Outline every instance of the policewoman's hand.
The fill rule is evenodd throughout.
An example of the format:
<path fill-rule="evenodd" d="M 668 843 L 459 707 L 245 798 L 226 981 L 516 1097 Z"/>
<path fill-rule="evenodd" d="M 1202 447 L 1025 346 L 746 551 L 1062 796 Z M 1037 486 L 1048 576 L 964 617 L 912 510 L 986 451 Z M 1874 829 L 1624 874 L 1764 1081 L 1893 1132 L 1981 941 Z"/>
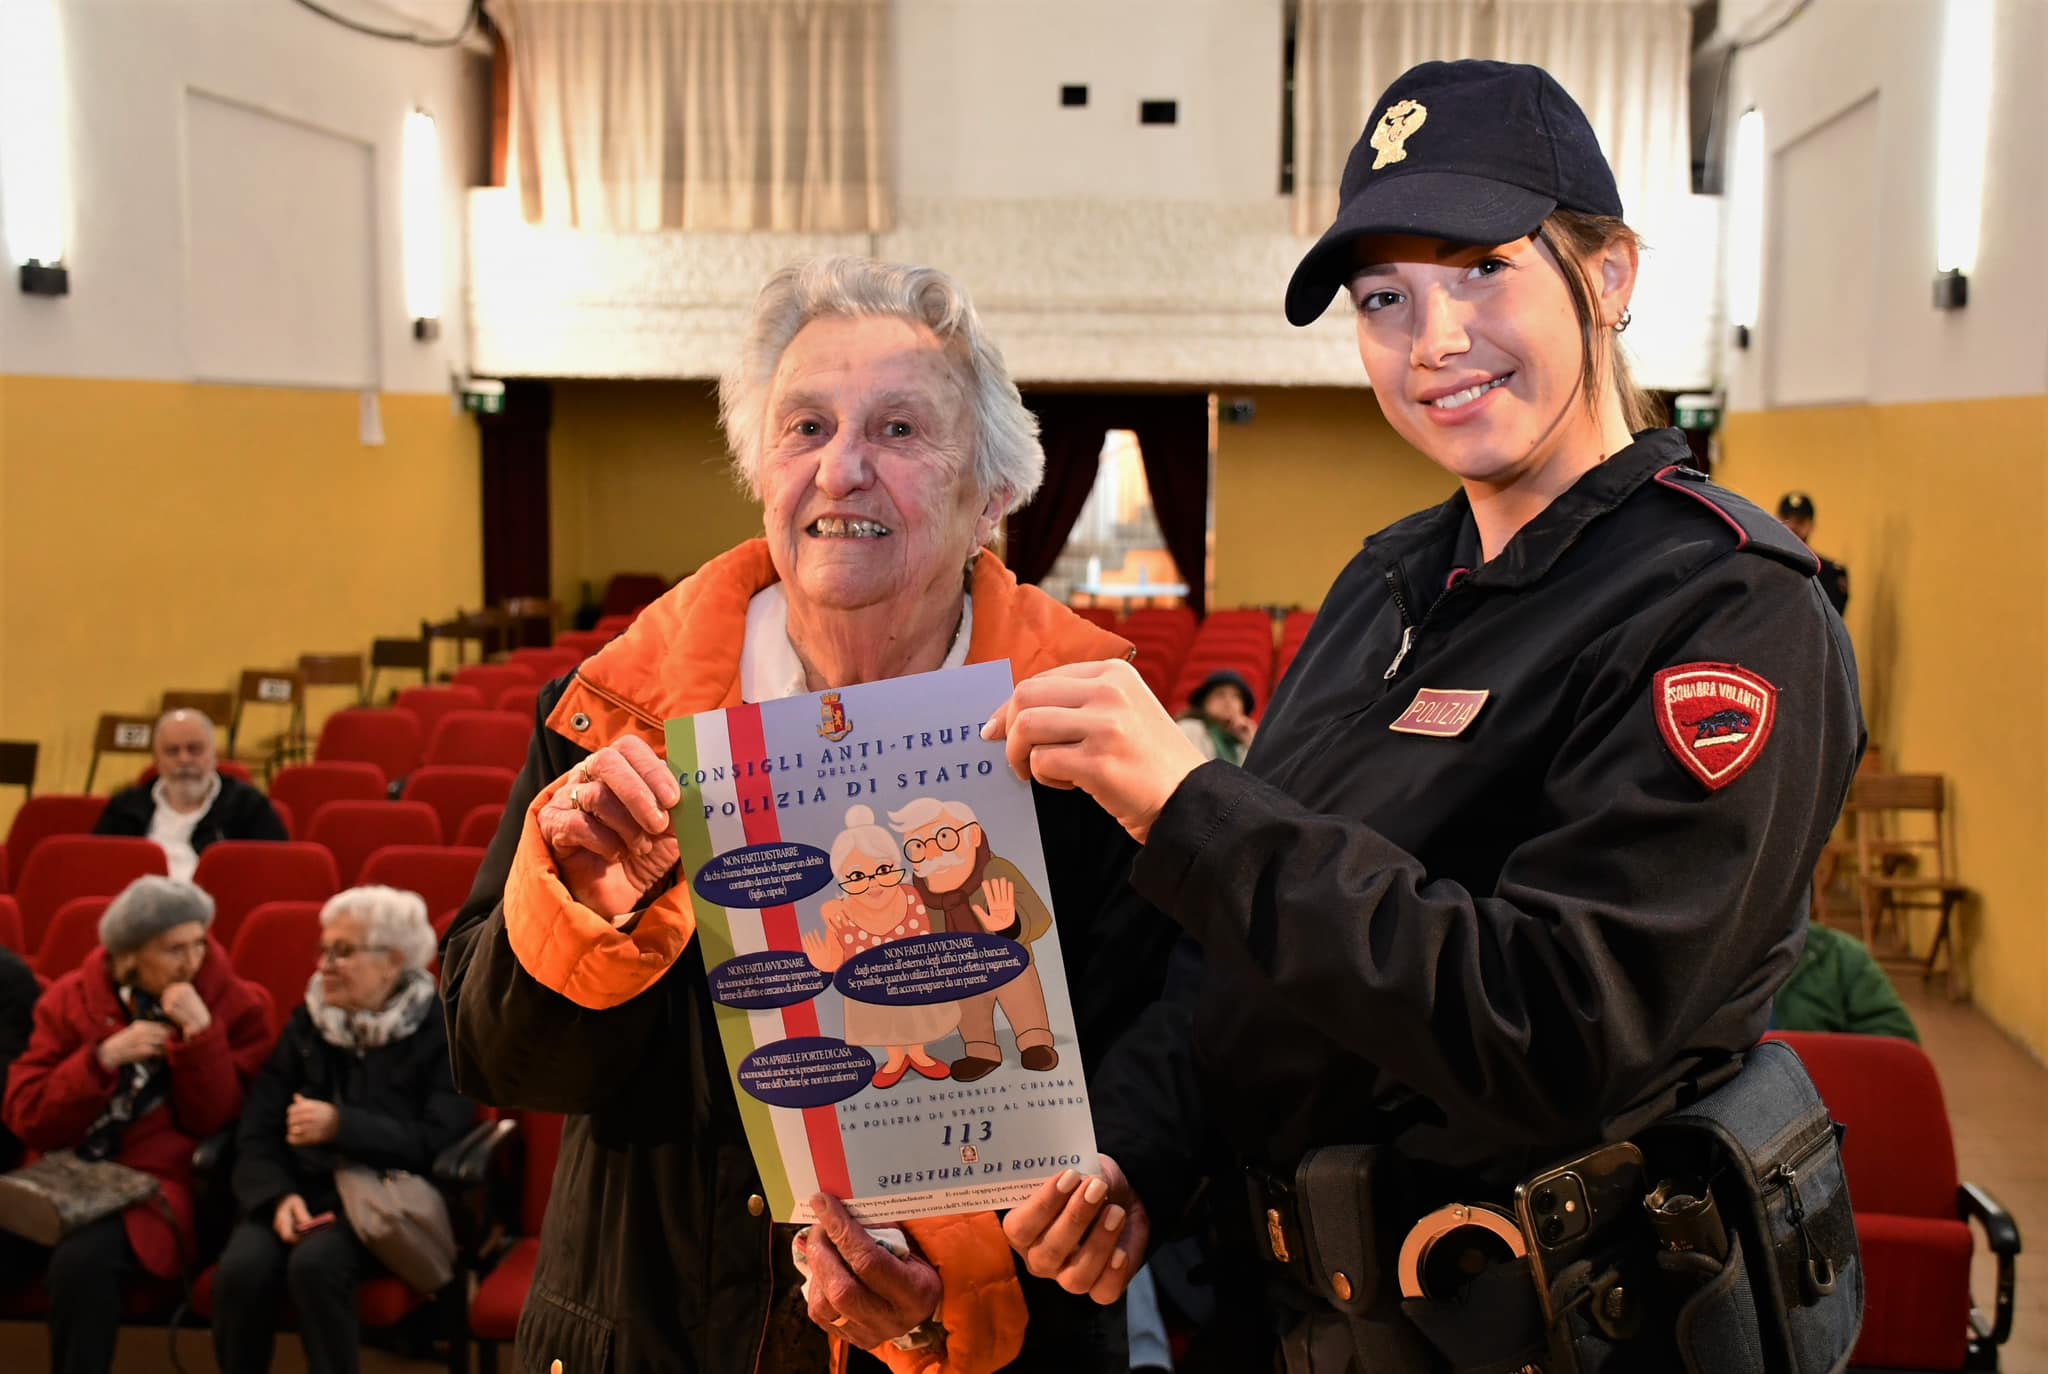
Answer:
<path fill-rule="evenodd" d="M 1068 1293 L 1087 1294 L 1100 1305 L 1111 1305 L 1121 1296 L 1138 1268 L 1143 1265 L 1149 1240 L 1149 1215 L 1111 1156 L 1101 1155 L 1102 1177 L 1092 1179 L 1070 1169 L 1047 1181 L 1031 1197 L 1008 1213 L 1003 1222 L 1004 1233 L 1033 1275 L 1057 1281 Z"/>
<path fill-rule="evenodd" d="M 984 739 L 1007 739 L 1007 758 L 1018 775 L 1050 786 L 1085 790 L 1141 844 L 1163 807 L 1187 775 L 1206 761 L 1127 661 L 1112 660 L 1062 666 L 1025 680 L 983 728 Z"/>
<path fill-rule="evenodd" d="M 650 887 L 677 863 L 680 849 L 671 832 L 668 811 L 680 800 L 680 788 L 667 766 L 644 740 L 630 735 L 578 762 L 538 816 L 540 828 L 565 884 L 580 903 L 613 919 L 632 913 Z"/>
<path fill-rule="evenodd" d="M 899 1338 L 935 1316 L 942 1294 L 942 1282 L 935 1268 L 919 1258 L 900 1259 L 888 1252 L 833 1198 L 820 1194 L 810 1200 L 818 1221 L 805 1232 L 804 1256 L 810 1268 L 808 1313 L 816 1325 L 866 1351 Z"/>

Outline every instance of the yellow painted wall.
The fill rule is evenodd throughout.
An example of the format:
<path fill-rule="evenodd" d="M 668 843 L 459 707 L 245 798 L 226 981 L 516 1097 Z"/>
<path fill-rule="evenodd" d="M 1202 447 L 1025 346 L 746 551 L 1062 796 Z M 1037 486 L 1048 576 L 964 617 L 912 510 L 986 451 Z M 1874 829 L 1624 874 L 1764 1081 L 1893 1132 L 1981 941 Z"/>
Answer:
<path fill-rule="evenodd" d="M 609 576 L 619 572 L 656 572 L 673 579 L 762 530 L 759 509 L 734 486 L 717 417 L 715 394 L 709 382 L 572 382 L 556 384 L 550 447 L 553 577 L 556 597 L 568 608 L 578 605 L 584 580 L 601 599 Z"/>
<path fill-rule="evenodd" d="M 1364 389 L 1302 388 L 1229 393 L 1230 400 L 1249 395 L 1257 409 L 1248 425 L 1218 425 L 1214 501 L 1214 605 L 1221 608 L 1255 605 L 1315 606 L 1368 535 L 1404 516 L 1447 499 L 1456 484 L 1402 440 L 1386 422 L 1373 395 Z"/>
<path fill-rule="evenodd" d="M 1768 508 L 1789 488 L 1809 491 L 1817 504 L 1816 546 L 1852 571 L 1848 625 L 1857 649 L 1871 734 L 1893 769 L 1945 773 L 1950 779 L 1958 876 L 1979 895 L 1962 931 L 1966 984 L 1986 1012 L 2040 1055 L 2048 1049 L 2048 772 L 2048 465 L 2048 396 L 1964 402 L 1783 410 L 1729 416 L 1717 478 Z"/>
<path fill-rule="evenodd" d="M 231 689 L 243 667 L 291 665 L 301 652 L 367 652 L 372 637 L 416 632 L 419 621 L 481 600 L 481 546 L 478 439 L 472 419 L 452 413 L 445 395 L 382 396 L 384 446 L 363 446 L 353 392 L 0 376 L 0 736 L 40 740 L 39 791 L 77 791 L 84 783 L 95 719 L 100 711 L 153 711 L 164 688 Z M 112 761 L 101 769 L 98 791 L 135 771 Z M 19 793 L 0 788 L 0 828 L 11 818 Z M 316 723 L 332 689 L 314 697 Z"/>

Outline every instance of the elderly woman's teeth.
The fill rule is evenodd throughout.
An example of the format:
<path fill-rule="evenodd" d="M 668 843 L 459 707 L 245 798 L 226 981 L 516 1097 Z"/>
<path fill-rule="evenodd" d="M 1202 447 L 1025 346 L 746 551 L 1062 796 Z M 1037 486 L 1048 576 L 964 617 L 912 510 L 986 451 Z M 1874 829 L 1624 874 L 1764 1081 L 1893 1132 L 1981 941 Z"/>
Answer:
<path fill-rule="evenodd" d="M 890 532 L 888 528 L 872 521 L 822 518 L 813 522 L 809 529 L 810 533 L 817 537 L 866 539 L 886 537 Z"/>

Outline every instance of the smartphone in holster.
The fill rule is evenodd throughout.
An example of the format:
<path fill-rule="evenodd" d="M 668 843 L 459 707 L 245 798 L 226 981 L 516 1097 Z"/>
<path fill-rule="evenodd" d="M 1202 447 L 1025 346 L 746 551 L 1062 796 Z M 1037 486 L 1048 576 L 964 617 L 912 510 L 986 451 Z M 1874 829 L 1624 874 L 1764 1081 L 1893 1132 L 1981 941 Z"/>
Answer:
<path fill-rule="evenodd" d="M 1514 1208 L 1546 1323 L 1555 1327 L 1561 1311 L 1557 1280 L 1581 1260 L 1592 1260 L 1595 1274 L 1604 1258 L 1638 1242 L 1646 1254 L 1650 1245 L 1643 1200 L 1647 1190 L 1644 1156 L 1634 1143 L 1619 1142 L 1600 1146 L 1562 1164 L 1533 1175 L 1515 1188 Z"/>

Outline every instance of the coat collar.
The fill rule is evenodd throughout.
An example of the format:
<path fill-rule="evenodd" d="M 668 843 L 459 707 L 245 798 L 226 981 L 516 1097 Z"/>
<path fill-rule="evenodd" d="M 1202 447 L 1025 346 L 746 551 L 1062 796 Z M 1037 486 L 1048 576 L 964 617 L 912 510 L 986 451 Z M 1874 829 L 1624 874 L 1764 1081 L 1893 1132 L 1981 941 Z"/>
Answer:
<path fill-rule="evenodd" d="M 582 664 L 549 716 L 548 727 L 580 746 L 594 750 L 628 728 L 661 748 L 664 721 L 740 704 L 740 656 L 748 604 L 756 593 L 779 580 L 765 539 L 755 538 L 717 557 L 644 610 L 626 631 Z M 1084 620 L 1035 587 L 1023 586 L 992 552 L 984 551 L 976 562 L 970 586 L 973 618 L 967 661 L 974 664 L 1009 658 L 1018 681 L 1060 664 L 1131 656 L 1129 642 Z"/>

